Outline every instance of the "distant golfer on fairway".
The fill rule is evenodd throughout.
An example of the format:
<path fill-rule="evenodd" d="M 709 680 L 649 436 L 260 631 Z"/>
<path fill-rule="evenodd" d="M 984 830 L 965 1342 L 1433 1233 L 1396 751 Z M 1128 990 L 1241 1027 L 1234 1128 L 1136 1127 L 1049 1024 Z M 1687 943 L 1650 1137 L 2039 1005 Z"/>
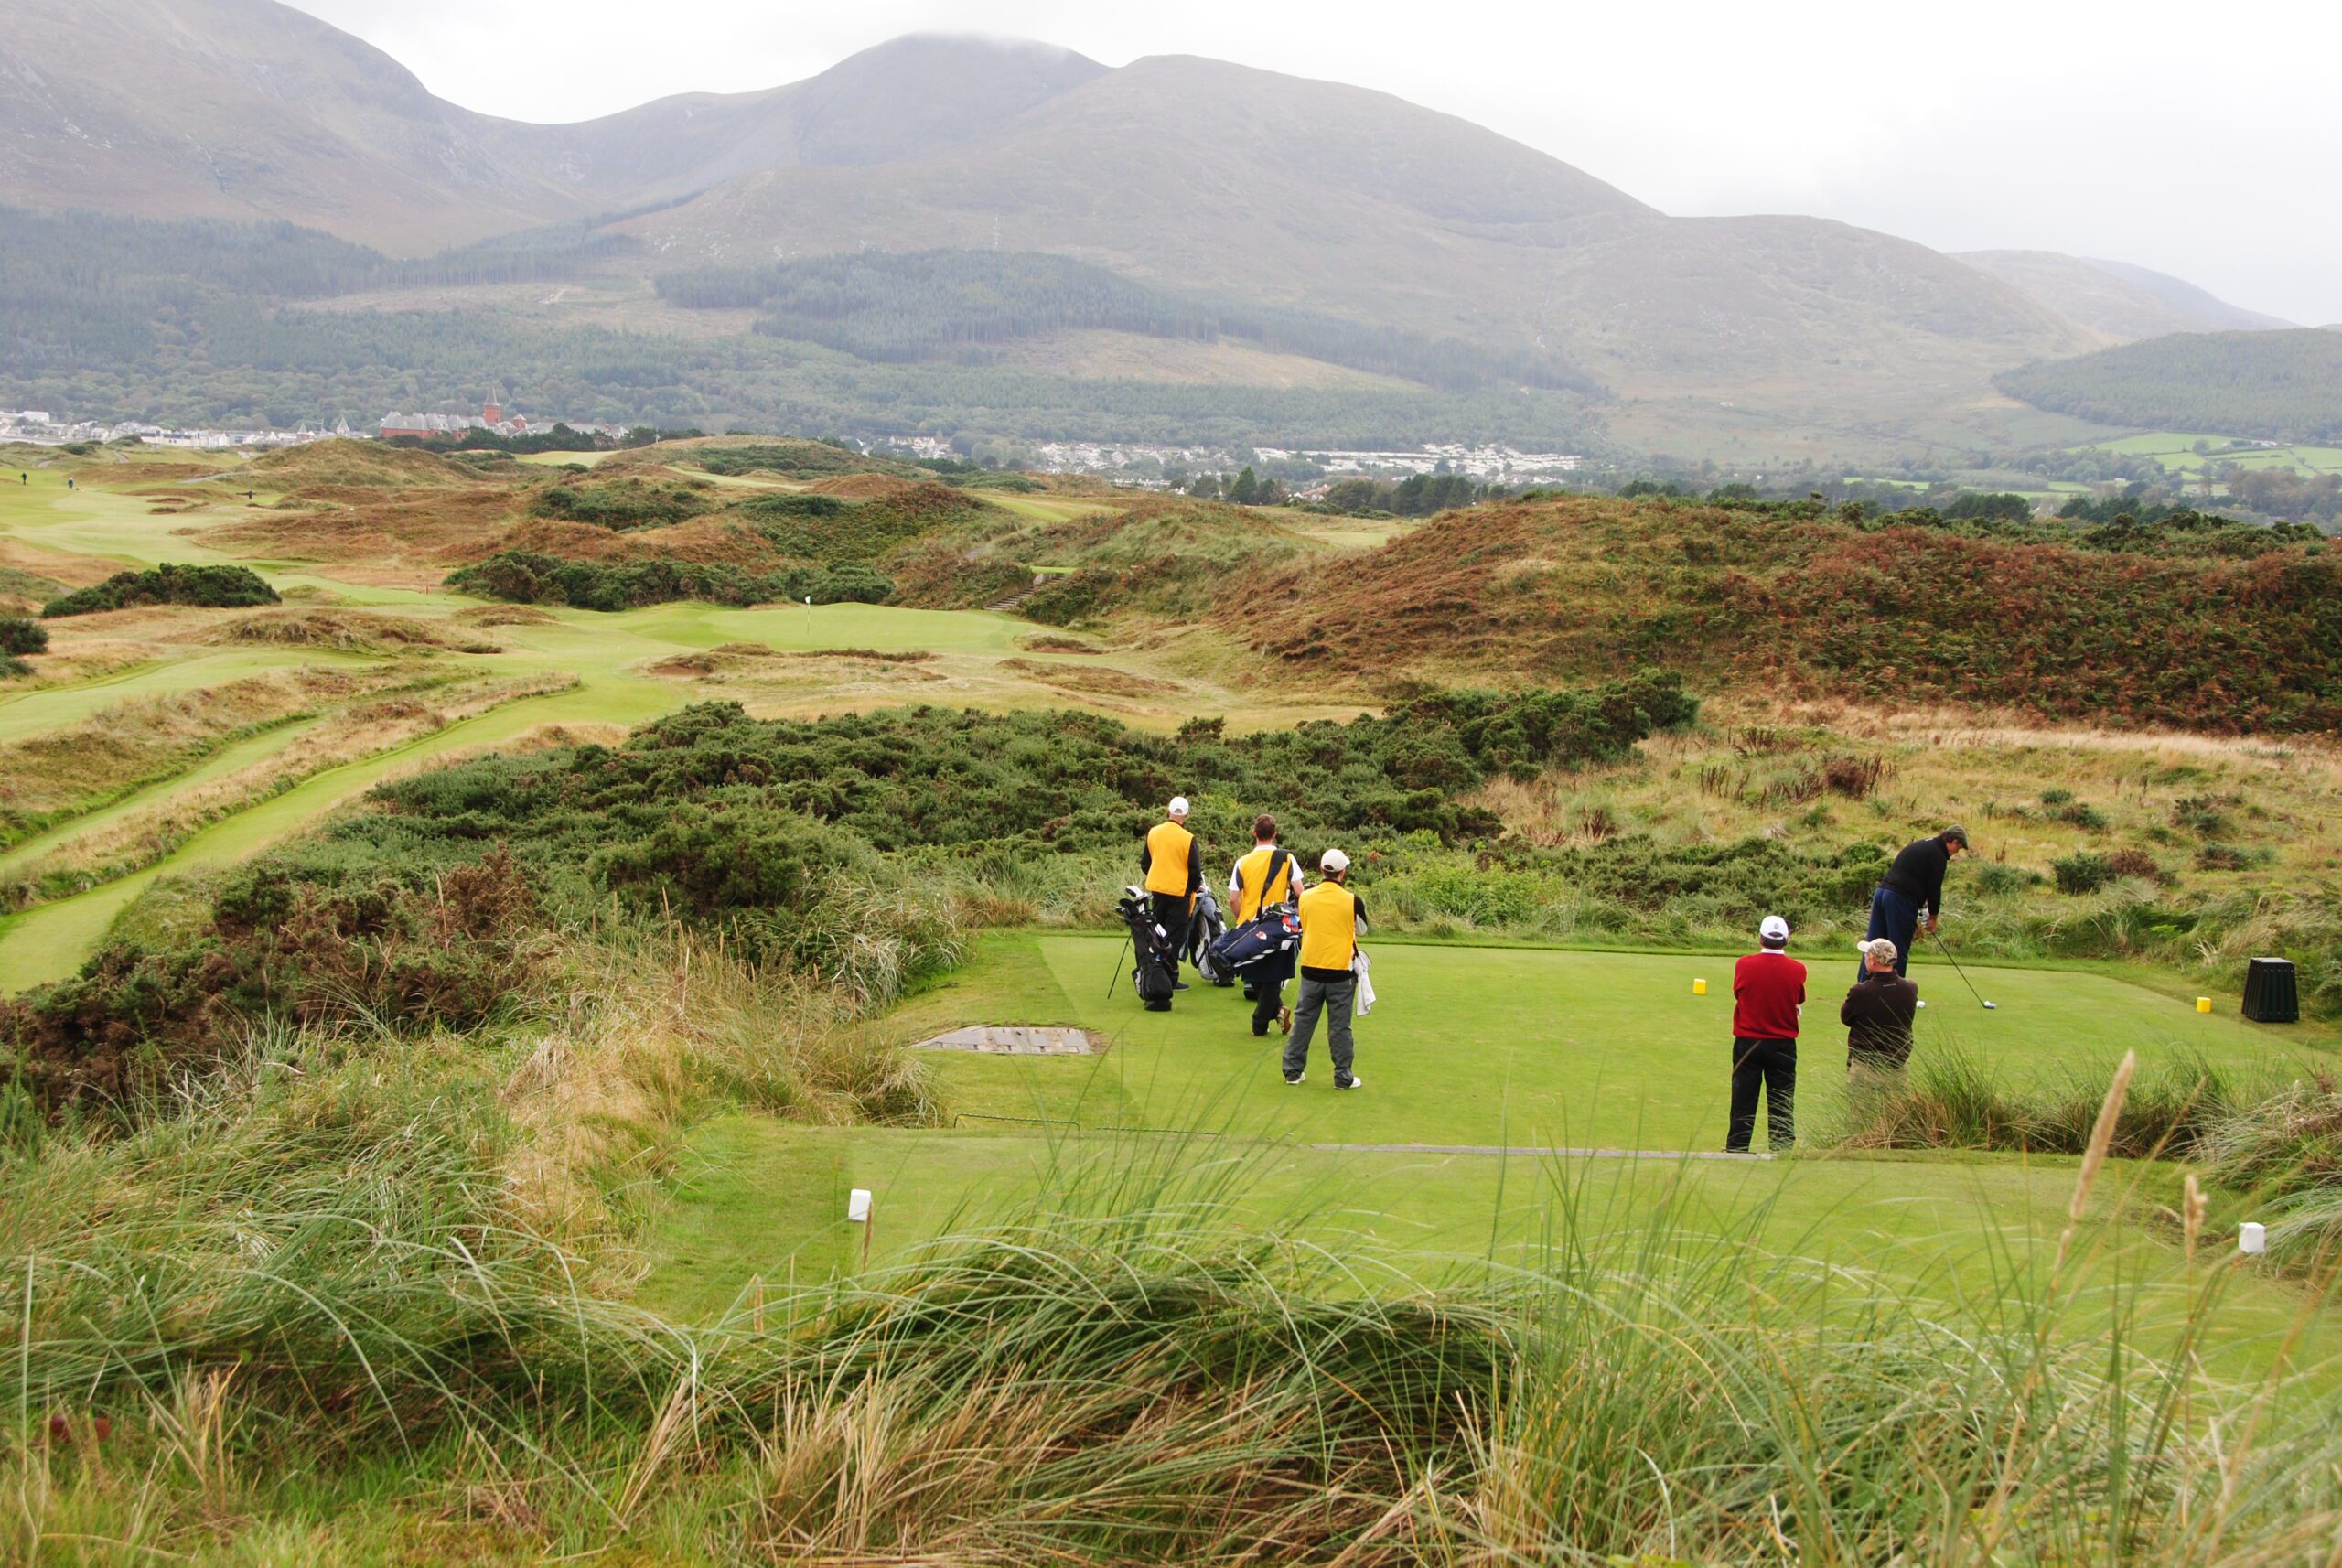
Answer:
<path fill-rule="evenodd" d="M 1234 864 L 1229 886 L 1231 929 L 1248 923 L 1290 901 L 1305 882 L 1295 858 L 1277 844 L 1278 827 L 1273 816 L 1264 813 L 1255 819 L 1255 847 Z M 1264 1036 L 1282 1011 L 1283 984 L 1293 976 L 1294 954 L 1289 950 L 1271 955 L 1246 970 L 1248 997 L 1255 1002 L 1251 1030 L 1255 1036 Z"/>
<path fill-rule="evenodd" d="M 1781 917 L 1768 914 L 1760 924 L 1760 951 L 1740 958 L 1735 970 L 1734 1061 L 1726 1153 L 1748 1153 L 1752 1143 L 1760 1083 L 1767 1100 L 1768 1148 L 1778 1153 L 1794 1144 L 1794 1104 L 1799 1009 L 1805 998 L 1806 965 L 1786 955 L 1790 929 Z"/>
<path fill-rule="evenodd" d="M 1866 938 L 1886 938 L 1896 948 L 1895 972 L 1905 974 L 1908 957 L 1919 928 L 1935 933 L 1942 908 L 1944 877 L 1950 860 L 1969 847 L 1965 828 L 1955 825 L 1907 845 L 1897 854 L 1887 873 L 1874 892 Z M 1867 972 L 1866 963 L 1858 965 L 1857 978 Z"/>
<path fill-rule="evenodd" d="M 1308 1047 L 1322 1012 L 1327 1015 L 1328 1041 L 1336 1090 L 1356 1090 L 1362 1082 L 1353 1070 L 1352 1008 L 1357 995 L 1354 965 L 1358 956 L 1358 939 L 1369 929 L 1360 900 L 1345 885 L 1350 861 L 1338 848 L 1327 850 L 1320 860 L 1324 880 L 1301 895 L 1298 912 L 1302 933 L 1299 950 L 1300 981 L 1293 1029 L 1283 1054 L 1283 1073 L 1288 1086 L 1303 1083 Z"/>
<path fill-rule="evenodd" d="M 1166 819 L 1150 829 L 1142 846 L 1141 865 L 1154 923 L 1170 935 L 1171 954 L 1167 961 L 1177 992 L 1188 989 L 1185 983 L 1177 981 L 1176 951 L 1192 918 L 1195 898 L 1204 886 L 1201 848 L 1195 836 L 1184 825 L 1190 805 L 1185 797 L 1174 797 L 1166 806 Z"/>
<path fill-rule="evenodd" d="M 1891 940 L 1881 936 L 1858 943 L 1865 971 L 1842 1003 L 1841 1020 L 1848 1028 L 1849 1081 L 1856 1087 L 1893 1082 L 1900 1078 L 1913 1050 L 1913 1026 L 1918 997 L 1918 985 L 1897 972 L 1898 950 Z"/>

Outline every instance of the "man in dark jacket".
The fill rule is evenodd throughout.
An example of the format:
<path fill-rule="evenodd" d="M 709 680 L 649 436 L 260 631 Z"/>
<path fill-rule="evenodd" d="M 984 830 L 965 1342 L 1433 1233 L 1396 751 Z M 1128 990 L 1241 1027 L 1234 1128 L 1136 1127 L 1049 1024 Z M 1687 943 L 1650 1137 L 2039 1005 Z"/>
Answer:
<path fill-rule="evenodd" d="M 1848 1028 L 1849 1080 L 1859 1086 L 1866 1079 L 1899 1078 L 1913 1049 L 1913 1026 L 1918 997 L 1917 984 L 1896 972 L 1898 950 L 1889 940 L 1878 937 L 1857 944 L 1864 963 L 1864 975 L 1850 989 L 1841 1009 L 1841 1020 Z"/>
<path fill-rule="evenodd" d="M 1965 829 L 1955 825 L 1906 846 L 1895 858 L 1887 873 L 1874 892 L 1866 939 L 1887 938 L 1896 950 L 1895 972 L 1905 974 L 1908 957 L 1919 929 L 1935 933 L 1942 907 L 1944 879 L 1950 860 L 1969 847 Z M 1858 964 L 1858 981 L 1867 971 L 1866 964 Z"/>

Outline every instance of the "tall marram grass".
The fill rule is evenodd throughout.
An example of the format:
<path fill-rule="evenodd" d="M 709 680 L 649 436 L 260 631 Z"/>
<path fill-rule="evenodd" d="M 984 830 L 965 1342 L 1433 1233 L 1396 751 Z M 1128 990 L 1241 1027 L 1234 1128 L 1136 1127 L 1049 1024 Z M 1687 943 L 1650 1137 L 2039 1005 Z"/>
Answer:
<path fill-rule="evenodd" d="M 1860 1149 L 1961 1148 L 2077 1155 L 2088 1148 L 2105 1088 L 2104 1063 L 2071 1064 L 2043 1080 L 2016 1088 L 1998 1078 L 1982 1058 L 1961 1049 L 1940 1049 L 1919 1054 L 1902 1080 L 1858 1088 L 1849 1100 L 1846 1122 L 1834 1140 Z M 2124 1158 L 2182 1157 L 2190 1155 L 2217 1125 L 2279 1090 L 2278 1069 L 2223 1068 L 2190 1052 L 2165 1058 L 2144 1071 L 2129 1086 L 2112 1137 L 2111 1153 Z"/>
<path fill-rule="evenodd" d="M 726 1563 L 2323 1563 L 2342 1540 L 2342 1429 L 2326 1405 L 2211 1379 L 2198 1352 L 2228 1275 L 2197 1262 L 2177 1316 L 2084 1280 L 2099 1236 L 2085 1217 L 2122 1115 L 2119 1093 L 2095 1115 L 2068 1229 L 2054 1251 L 1993 1252 L 1990 1288 L 1955 1293 L 1870 1280 L 1756 1242 L 1766 1214 L 1718 1232 L 1689 1180 L 1606 1188 L 1579 1165 L 1545 1167 L 1548 1242 L 1455 1262 L 1436 1282 L 1326 1237 L 1327 1214 L 1263 1216 L 1247 1199 L 1276 1152 L 1209 1155 L 1209 1140 L 1068 1145 L 1030 1212 L 854 1279 L 747 1298 L 716 1324 L 663 1324 L 597 1292 L 580 1247 L 534 1230 L 511 1182 L 513 1150 L 536 1134 L 513 1111 L 517 1074 L 478 1041 L 425 1041 L 336 1062 L 283 1041 L 257 1041 L 248 1079 L 111 1141 L 59 1133 L 0 1169 L 0 1555 L 11 1561 L 123 1561 L 236 1552 L 237 1561 L 555 1557 Z M 622 1184 L 625 1157 L 588 1167 Z"/>
<path fill-rule="evenodd" d="M 2269 1253 L 2288 1267 L 2319 1275 L 2328 1274 L 2342 1259 L 2342 1082 L 2328 1072 L 2296 1081 L 2256 1104 L 2239 1108 L 2212 1128 L 2197 1151 L 2213 1178 L 2253 1199 L 2252 1214 L 2267 1222 Z"/>

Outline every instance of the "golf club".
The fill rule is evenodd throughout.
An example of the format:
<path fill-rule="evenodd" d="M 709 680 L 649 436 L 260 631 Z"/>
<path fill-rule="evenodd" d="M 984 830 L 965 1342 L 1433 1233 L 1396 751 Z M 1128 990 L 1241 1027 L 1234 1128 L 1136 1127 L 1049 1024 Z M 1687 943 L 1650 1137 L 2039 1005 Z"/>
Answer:
<path fill-rule="evenodd" d="M 1110 983 L 1107 997 L 1110 1001 L 1119 980 L 1121 965 L 1121 954 L 1118 950 L 1118 955 L 1114 969 L 1110 977 Z M 1126 935 L 1123 950 L 1129 950 L 1131 946 L 1131 939 Z"/>
<path fill-rule="evenodd" d="M 1935 936 L 1939 950 L 1950 962 L 1984 1010 L 1996 1010 L 1996 1004 L 1993 1002 L 1982 998 L 1959 964 L 1939 932 L 1930 932 Z"/>

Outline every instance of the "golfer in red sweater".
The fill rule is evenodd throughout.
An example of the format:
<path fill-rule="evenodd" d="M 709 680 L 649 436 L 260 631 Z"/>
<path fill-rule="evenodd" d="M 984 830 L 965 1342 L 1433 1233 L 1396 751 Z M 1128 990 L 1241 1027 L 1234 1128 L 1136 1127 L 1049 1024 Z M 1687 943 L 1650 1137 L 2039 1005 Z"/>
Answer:
<path fill-rule="evenodd" d="M 1768 1148 L 1779 1153 L 1794 1144 L 1794 1101 L 1799 1009 L 1805 998 L 1806 966 L 1785 953 L 1790 930 L 1782 917 L 1766 916 L 1760 926 L 1761 951 L 1740 958 L 1735 971 L 1734 1062 L 1727 1153 L 1749 1153 L 1753 1135 L 1760 1080 L 1767 1098 Z"/>

